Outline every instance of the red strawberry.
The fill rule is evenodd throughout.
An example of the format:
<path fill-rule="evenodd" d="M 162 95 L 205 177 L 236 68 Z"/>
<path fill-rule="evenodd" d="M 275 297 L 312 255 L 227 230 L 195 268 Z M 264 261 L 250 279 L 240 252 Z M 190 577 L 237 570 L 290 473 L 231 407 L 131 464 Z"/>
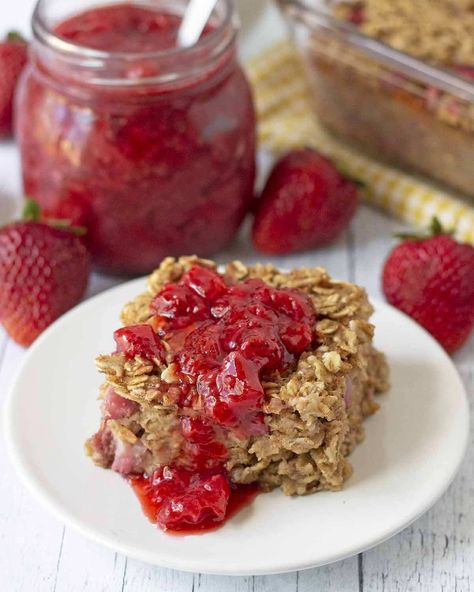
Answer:
<path fill-rule="evenodd" d="M 7 137 L 12 134 L 13 106 L 13 101 L 16 85 L 21 72 L 27 61 L 27 54 L 28 46 L 21 36 L 16 33 L 10 33 L 4 42 L 0 42 L 0 137 Z"/>
<path fill-rule="evenodd" d="M 474 247 L 459 243 L 449 236 L 441 233 L 440 223 L 435 220 L 433 224 L 433 235 L 419 239 L 411 238 L 395 247 L 386 260 L 383 271 L 383 290 L 388 301 L 410 316 L 428 330 L 443 346 L 450 353 L 461 347 L 468 337 L 474 327 Z"/>
<path fill-rule="evenodd" d="M 252 232 L 253 244 L 258 251 L 269 254 L 283 254 L 311 248 L 334 240 L 348 225 L 356 209 L 358 198 L 358 189 L 355 182 L 343 176 L 330 161 L 311 149 L 305 148 L 290 152 L 276 164 L 270 175 L 257 206 Z"/>
<path fill-rule="evenodd" d="M 45 222 L 39 222 L 39 207 L 29 199 L 25 208 L 25 220 L 12 223 L 0 229 L 0 320 L 11 337 L 21 345 L 30 345 L 39 334 L 56 319 L 80 300 L 86 289 L 90 268 L 89 255 L 81 239 L 69 229 L 51 225 Z"/>

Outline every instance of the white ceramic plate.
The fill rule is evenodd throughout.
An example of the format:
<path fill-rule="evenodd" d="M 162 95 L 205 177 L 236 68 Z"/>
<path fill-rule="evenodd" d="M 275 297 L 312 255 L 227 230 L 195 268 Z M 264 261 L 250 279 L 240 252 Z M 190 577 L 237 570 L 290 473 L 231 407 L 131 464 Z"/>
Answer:
<path fill-rule="evenodd" d="M 118 325 L 118 314 L 123 304 L 144 289 L 144 280 L 135 280 L 104 293 L 78 306 L 48 329 L 29 351 L 9 394 L 5 415 L 7 443 L 15 466 L 28 487 L 51 510 L 65 522 L 92 539 L 140 560 L 186 571 L 225 574 L 268 574 L 312 567 L 344 558 L 377 544 L 402 529 L 428 509 L 445 491 L 460 464 L 467 441 L 468 427 L 468 407 L 463 386 L 451 361 L 429 335 L 401 313 L 381 303 L 376 304 L 377 346 L 387 353 L 392 373 L 392 390 L 380 398 L 381 410 L 366 422 L 367 436 L 351 457 L 355 471 L 342 492 L 325 492 L 298 498 L 287 498 L 278 491 L 258 496 L 255 502 L 217 531 L 198 536 L 175 537 L 164 534 L 146 520 L 132 490 L 117 474 L 97 468 L 84 456 L 82 443 L 98 426 L 99 410 L 95 395 L 101 379 L 94 367 L 94 357 L 99 353 L 113 350 L 112 332 Z"/>

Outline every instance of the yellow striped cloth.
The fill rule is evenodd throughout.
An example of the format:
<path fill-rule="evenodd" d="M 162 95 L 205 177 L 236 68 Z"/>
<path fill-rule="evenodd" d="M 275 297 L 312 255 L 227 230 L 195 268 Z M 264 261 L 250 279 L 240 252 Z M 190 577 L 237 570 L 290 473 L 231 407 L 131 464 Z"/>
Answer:
<path fill-rule="evenodd" d="M 411 224 L 426 228 L 434 215 L 438 216 L 444 227 L 454 229 L 457 239 L 474 244 L 474 209 L 458 198 L 400 171 L 381 164 L 338 142 L 325 132 L 312 112 L 310 97 L 301 62 L 289 42 L 281 42 L 265 51 L 247 64 L 247 71 L 253 87 L 258 117 L 258 132 L 261 145 L 276 153 L 298 146 L 310 145 L 340 163 L 349 174 L 362 180 L 366 185 L 364 196 L 366 201 Z"/>

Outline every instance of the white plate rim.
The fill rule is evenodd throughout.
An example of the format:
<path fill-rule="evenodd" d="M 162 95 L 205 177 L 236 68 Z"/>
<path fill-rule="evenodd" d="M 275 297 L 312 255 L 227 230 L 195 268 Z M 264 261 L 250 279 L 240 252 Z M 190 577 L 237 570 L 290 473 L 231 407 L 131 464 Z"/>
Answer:
<path fill-rule="evenodd" d="M 310 569 L 345 559 L 372 548 L 387 540 L 403 530 L 427 511 L 443 496 L 455 477 L 463 461 L 468 444 L 470 420 L 467 396 L 464 385 L 452 360 L 428 332 L 399 310 L 382 301 L 371 298 L 371 303 L 379 310 L 385 308 L 400 316 L 404 321 L 414 325 L 430 340 L 435 344 L 455 373 L 459 389 L 463 394 L 463 408 L 461 412 L 464 418 L 463 434 L 459 441 L 457 462 L 453 464 L 438 487 L 419 510 L 408 515 L 400 523 L 398 527 L 384 531 L 377 537 L 348 548 L 341 547 L 341 551 L 313 562 L 297 562 L 293 561 L 277 566 L 266 566 L 255 567 L 250 570 L 235 569 L 230 565 L 225 568 L 216 569 L 212 561 L 207 564 L 201 561 L 179 560 L 168 561 L 151 552 L 137 550 L 132 546 L 114 541 L 76 518 L 74 514 L 65 508 L 43 489 L 40 479 L 31 473 L 16 436 L 12 420 L 15 401 L 15 392 L 23 371 L 30 359 L 48 338 L 73 316 L 80 315 L 89 308 L 94 308 L 101 299 L 105 299 L 113 292 L 127 291 L 136 287 L 136 293 L 144 289 L 146 278 L 138 278 L 116 286 L 82 302 L 53 323 L 35 342 L 29 349 L 9 386 L 4 409 L 4 429 L 6 448 L 13 465 L 21 480 L 35 498 L 63 523 L 71 527 L 88 539 L 134 559 L 167 568 L 188 572 L 216 575 L 244 576 L 255 575 L 269 575 Z"/>

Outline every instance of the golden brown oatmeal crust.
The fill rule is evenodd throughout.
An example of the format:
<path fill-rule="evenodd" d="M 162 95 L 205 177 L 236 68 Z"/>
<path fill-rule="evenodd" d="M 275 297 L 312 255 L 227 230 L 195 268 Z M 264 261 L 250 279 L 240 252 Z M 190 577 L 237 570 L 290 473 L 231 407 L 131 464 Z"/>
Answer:
<path fill-rule="evenodd" d="M 363 289 L 353 284 L 332 280 L 323 268 L 301 268 L 284 273 L 269 265 L 246 266 L 235 260 L 224 268 L 228 280 L 241 281 L 247 278 L 260 278 L 272 286 L 298 288 L 309 295 L 318 313 L 316 328 L 318 343 L 314 350 L 306 352 L 301 356 L 294 371 L 283 375 L 275 373 L 264 382 L 265 398 L 264 409 L 268 434 L 241 440 L 229 434 L 224 434 L 229 451 L 227 466 L 231 479 L 238 483 L 258 482 L 267 490 L 280 486 L 286 495 L 303 494 L 323 489 L 339 489 L 352 472 L 347 456 L 364 437 L 363 419 L 378 410 L 374 395 L 387 389 L 387 366 L 383 356 L 372 347 L 373 327 L 368 321 L 372 308 Z M 139 411 L 123 422 L 125 430 L 122 435 L 130 442 L 132 437 L 139 439 L 151 453 L 148 468 L 175 461 L 179 458 L 182 443 L 177 424 L 177 408 L 172 397 L 173 366 L 158 366 L 140 358 L 128 361 L 120 354 L 98 356 L 97 363 L 98 370 L 105 374 L 105 386 L 112 386 L 118 394 L 139 404 Z M 149 303 L 165 283 L 177 281 L 190 266 L 196 263 L 215 268 L 215 263 L 193 257 L 183 257 L 178 259 L 167 258 L 149 278 L 147 291 L 125 306 L 121 317 L 124 324 L 135 324 L 150 320 Z M 171 386 L 165 396 L 160 390 L 162 380 Z M 115 426 L 115 436 L 121 437 L 120 429 Z"/>
<path fill-rule="evenodd" d="M 474 65 L 474 0 L 361 0 L 355 1 L 334 2 L 336 16 L 347 20 L 354 6 L 362 7 L 363 19 L 359 29 L 367 35 L 376 38 L 397 49 L 413 55 L 423 60 L 440 64 L 455 64 Z"/>

